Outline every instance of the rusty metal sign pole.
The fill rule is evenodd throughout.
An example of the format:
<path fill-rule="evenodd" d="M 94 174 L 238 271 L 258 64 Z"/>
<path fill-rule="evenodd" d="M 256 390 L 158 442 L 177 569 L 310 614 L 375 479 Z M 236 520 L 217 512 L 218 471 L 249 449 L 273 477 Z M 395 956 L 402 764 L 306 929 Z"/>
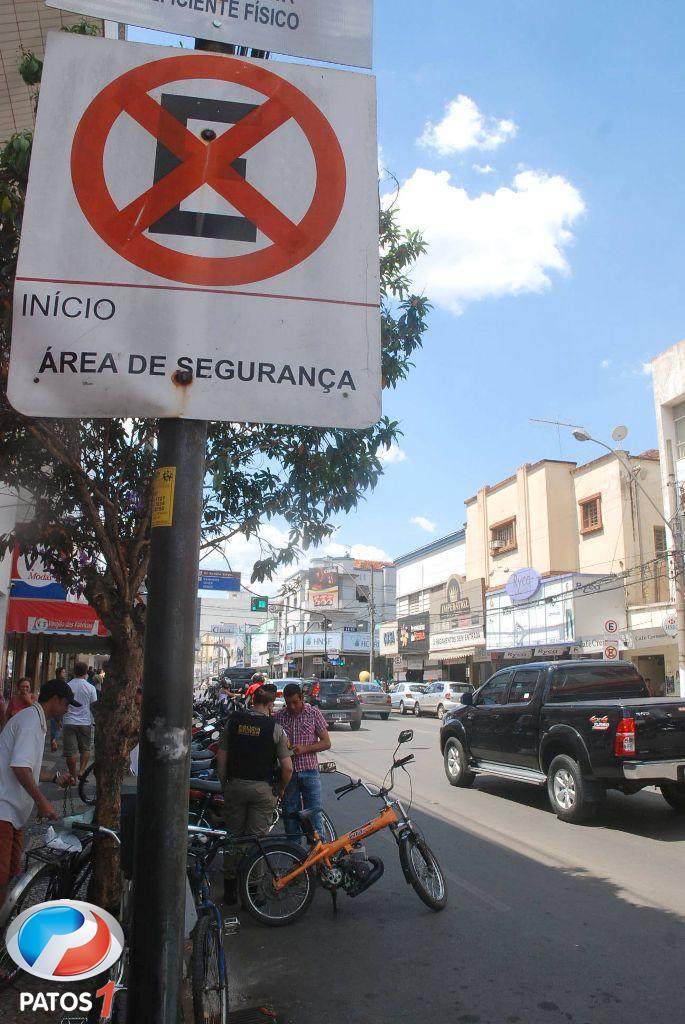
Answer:
<path fill-rule="evenodd" d="M 183 965 L 189 777 L 195 626 L 201 520 L 206 451 L 207 422 L 162 419 L 159 429 L 157 466 L 153 494 L 153 517 L 143 678 L 132 928 L 127 1016 L 128 1024 L 179 1024 Z"/>

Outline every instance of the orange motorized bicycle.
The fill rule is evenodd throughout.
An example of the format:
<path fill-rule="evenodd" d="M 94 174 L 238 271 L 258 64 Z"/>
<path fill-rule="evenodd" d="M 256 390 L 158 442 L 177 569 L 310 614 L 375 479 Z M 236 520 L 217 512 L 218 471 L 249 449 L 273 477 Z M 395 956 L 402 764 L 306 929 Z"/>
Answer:
<path fill-rule="evenodd" d="M 397 842 L 401 865 L 406 879 L 424 903 L 435 911 L 443 910 L 447 900 L 444 875 L 435 857 L 399 800 L 390 796 L 394 783 L 394 772 L 415 759 L 413 753 L 398 759 L 396 755 L 401 744 L 411 741 L 414 732 L 405 729 L 400 735 L 390 771 L 390 784 L 374 790 L 361 780 L 349 782 L 335 791 L 339 799 L 359 787 L 385 804 L 378 816 L 333 841 L 323 842 L 314 825 L 312 812 L 302 810 L 299 815 L 303 830 L 311 845 L 308 851 L 288 840 L 270 841 L 252 854 L 241 864 L 240 883 L 242 904 L 256 920 L 273 927 L 292 923 L 304 914 L 313 899 L 317 882 L 332 894 L 334 905 L 339 890 L 354 898 L 381 878 L 384 868 L 381 858 L 366 856 L 362 844 L 365 839 L 387 827 Z"/>

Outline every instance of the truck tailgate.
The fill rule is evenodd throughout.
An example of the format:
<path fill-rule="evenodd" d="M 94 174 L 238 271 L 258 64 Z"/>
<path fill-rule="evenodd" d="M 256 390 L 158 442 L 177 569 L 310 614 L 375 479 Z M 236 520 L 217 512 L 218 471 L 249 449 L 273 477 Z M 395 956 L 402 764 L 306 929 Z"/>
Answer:
<path fill-rule="evenodd" d="M 641 760 L 655 760 L 667 758 L 685 758 L 685 700 L 664 698 L 646 698 L 628 701 L 624 706 L 624 715 L 634 718 L 636 734 L 636 757 Z"/>

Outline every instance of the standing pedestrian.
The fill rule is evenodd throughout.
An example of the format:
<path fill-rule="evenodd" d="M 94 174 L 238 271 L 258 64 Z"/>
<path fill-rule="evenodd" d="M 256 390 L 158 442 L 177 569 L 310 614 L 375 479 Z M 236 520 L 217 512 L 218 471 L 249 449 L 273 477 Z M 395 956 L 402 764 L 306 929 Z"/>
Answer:
<path fill-rule="evenodd" d="M 268 833 L 277 799 L 274 789 L 274 775 L 277 762 L 280 762 L 281 772 L 278 796 L 282 798 L 283 792 L 294 772 L 287 737 L 283 729 L 270 714 L 275 696 L 272 690 L 261 688 L 253 693 L 251 710 L 239 711 L 230 716 L 220 742 L 217 758 L 217 774 L 224 792 L 224 816 L 227 830 L 234 835 L 249 835 L 262 836 Z M 224 853 L 224 904 L 235 904 L 237 897 L 237 864 L 244 852 L 240 847 L 232 846 Z"/>
<path fill-rule="evenodd" d="M 292 748 L 294 770 L 292 779 L 284 792 L 283 807 L 286 834 L 299 842 L 303 835 L 297 812 L 301 809 L 312 811 L 314 824 L 319 834 L 323 835 L 321 784 L 316 753 L 331 748 L 331 742 L 326 722 L 319 708 L 305 703 L 299 683 L 292 682 L 285 685 L 283 692 L 285 707 L 275 715 L 276 721 L 283 726 Z"/>
<path fill-rule="evenodd" d="M 37 703 L 28 706 L 12 717 L 0 736 L 0 907 L 4 901 L 9 881 L 20 870 L 23 845 L 23 829 L 35 805 L 39 815 L 54 820 L 58 817 L 57 811 L 39 789 L 38 783 L 51 781 L 65 787 L 73 782 L 69 775 L 64 776 L 42 767 L 47 721 L 63 716 L 70 706 L 78 708 L 73 692 L 64 681 L 52 680 L 42 686 Z"/>
<path fill-rule="evenodd" d="M 35 701 L 35 696 L 32 692 L 32 684 L 30 678 L 23 677 L 18 680 L 16 690 L 9 703 L 6 714 L 6 721 L 8 721 L 15 715 L 32 705 Z"/>
<path fill-rule="evenodd" d="M 91 746 L 91 738 L 93 722 L 92 706 L 97 700 L 97 692 L 93 684 L 87 681 L 88 666 L 84 663 L 77 662 L 74 667 L 74 676 L 68 683 L 78 703 L 65 714 L 63 720 L 63 750 L 70 775 L 76 777 L 77 772 L 76 765 L 78 755 L 80 755 L 80 761 L 78 775 L 80 779 L 88 764 Z"/>
<path fill-rule="evenodd" d="M 61 721 L 53 717 L 50 722 L 51 751 L 55 753 L 58 749 L 58 742 L 62 734 Z M 59 666 L 55 671 L 55 675 L 54 679 L 66 683 L 66 670 L 65 666 Z"/>

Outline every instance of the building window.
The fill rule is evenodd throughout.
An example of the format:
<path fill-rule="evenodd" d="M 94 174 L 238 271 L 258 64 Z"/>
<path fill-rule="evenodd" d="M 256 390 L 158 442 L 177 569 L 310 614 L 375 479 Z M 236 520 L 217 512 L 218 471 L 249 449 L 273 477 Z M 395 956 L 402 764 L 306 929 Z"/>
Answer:
<path fill-rule="evenodd" d="M 677 454 L 677 460 L 685 459 L 685 401 L 673 407 L 672 410 L 676 438 Z"/>
<path fill-rule="evenodd" d="M 654 526 L 654 544 L 656 561 L 655 572 L 655 597 L 656 603 L 666 602 L 669 598 L 668 575 L 668 562 L 666 528 L 661 526 Z"/>
<path fill-rule="evenodd" d="M 403 617 L 407 616 L 409 613 L 409 598 L 405 596 L 397 599 L 397 615 Z"/>
<path fill-rule="evenodd" d="M 496 555 L 515 550 L 517 546 L 516 535 L 516 517 L 497 523 L 490 527 L 490 533 L 491 535 L 490 544 L 491 553 Z"/>
<path fill-rule="evenodd" d="M 580 518 L 581 534 L 585 534 L 597 531 L 602 529 L 601 495 L 597 494 L 589 497 L 580 502 Z"/>

